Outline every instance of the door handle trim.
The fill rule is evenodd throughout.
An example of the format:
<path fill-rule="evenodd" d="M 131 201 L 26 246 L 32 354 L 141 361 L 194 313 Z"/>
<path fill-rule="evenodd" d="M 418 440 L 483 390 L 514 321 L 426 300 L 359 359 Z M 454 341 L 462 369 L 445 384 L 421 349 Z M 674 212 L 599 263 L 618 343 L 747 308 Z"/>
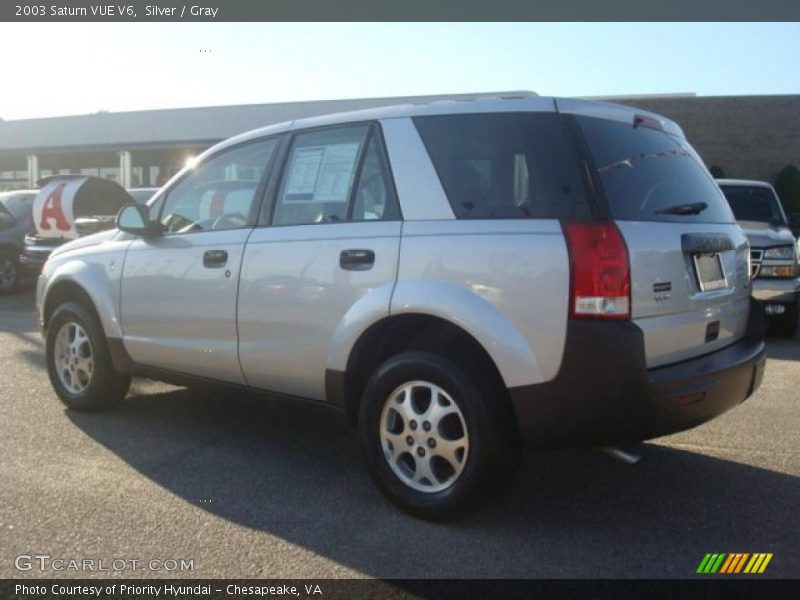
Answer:
<path fill-rule="evenodd" d="M 228 258 L 228 252 L 225 250 L 206 250 L 203 255 L 203 265 L 207 268 L 220 268 L 226 265 Z"/>
<path fill-rule="evenodd" d="M 340 267 L 345 270 L 368 270 L 374 265 L 375 259 L 375 253 L 369 249 L 347 249 L 340 252 Z"/>

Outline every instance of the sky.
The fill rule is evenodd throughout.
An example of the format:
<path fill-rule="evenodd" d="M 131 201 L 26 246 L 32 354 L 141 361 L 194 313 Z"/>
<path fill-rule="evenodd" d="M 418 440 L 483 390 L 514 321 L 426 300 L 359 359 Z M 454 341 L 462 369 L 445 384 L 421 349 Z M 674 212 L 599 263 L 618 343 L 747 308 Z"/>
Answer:
<path fill-rule="evenodd" d="M 800 24 L 794 23 L 371 23 L 290 23 L 115 23 L 111 24 L 1 23 L 0 32 L 1 79 L 0 117 L 5 120 L 110 111 L 349 98 L 523 90 L 558 96 L 608 96 L 694 92 L 698 95 L 800 94 Z"/>

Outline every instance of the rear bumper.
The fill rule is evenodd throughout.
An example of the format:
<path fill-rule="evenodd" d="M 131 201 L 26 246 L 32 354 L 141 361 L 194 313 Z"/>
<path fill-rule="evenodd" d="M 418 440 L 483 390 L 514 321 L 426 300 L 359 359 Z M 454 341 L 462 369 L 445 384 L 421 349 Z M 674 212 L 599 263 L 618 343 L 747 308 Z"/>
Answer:
<path fill-rule="evenodd" d="M 509 389 L 522 440 L 528 448 L 543 448 L 603 445 L 648 439 L 695 427 L 736 406 L 750 396 L 760 386 L 766 361 L 762 310 L 757 302 L 751 301 L 747 334 L 737 343 L 707 355 L 655 369 L 646 369 L 643 335 L 640 329 L 630 322 L 571 321 L 568 328 L 564 358 L 558 375 L 551 382 Z"/>

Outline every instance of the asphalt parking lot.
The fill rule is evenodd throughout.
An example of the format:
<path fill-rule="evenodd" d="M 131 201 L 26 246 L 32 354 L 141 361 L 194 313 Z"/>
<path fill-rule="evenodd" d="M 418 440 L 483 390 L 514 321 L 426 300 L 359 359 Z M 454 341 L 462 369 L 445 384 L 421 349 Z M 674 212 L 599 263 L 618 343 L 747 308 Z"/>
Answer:
<path fill-rule="evenodd" d="M 135 381 L 126 403 L 113 412 L 92 415 L 67 412 L 52 392 L 44 368 L 42 341 L 35 325 L 31 291 L 0 299 L 0 577 L 82 576 L 87 573 L 17 571 L 14 557 L 37 554 L 66 559 L 194 559 L 193 572 L 124 571 L 115 574 L 127 577 L 367 577 L 390 578 L 453 577 L 691 577 L 706 552 L 774 552 L 765 577 L 800 577 L 800 444 L 800 340 L 769 340 L 769 360 L 763 385 L 754 398 L 710 424 L 646 444 L 642 463 L 630 468 L 590 450 L 528 455 L 516 484 L 502 502 L 457 523 L 433 524 L 408 518 L 386 502 L 369 479 L 354 434 L 336 412 L 224 391 L 199 393 L 143 380 Z"/>

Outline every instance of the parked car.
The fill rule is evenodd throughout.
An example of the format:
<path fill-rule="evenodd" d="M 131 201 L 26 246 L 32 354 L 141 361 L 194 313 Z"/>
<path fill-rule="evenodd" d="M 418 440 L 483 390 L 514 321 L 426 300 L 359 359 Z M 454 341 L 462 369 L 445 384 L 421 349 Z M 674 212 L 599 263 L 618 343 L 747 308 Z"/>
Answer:
<path fill-rule="evenodd" d="M 37 306 L 45 337 L 47 370 L 58 397 L 73 410 L 98 410 L 123 399 L 134 373 L 177 383 L 220 382 L 338 407 L 357 425 L 369 470 L 387 497 L 411 514 L 438 519 L 468 510 L 504 488 L 516 470 L 522 448 L 605 445 L 647 439 L 696 426 L 740 404 L 760 385 L 765 363 L 762 315 L 751 295 L 748 242 L 718 188 L 676 123 L 623 105 L 527 96 L 385 108 L 298 120 L 237 136 L 212 148 L 165 186 L 147 206 L 126 206 L 117 217 L 118 228 L 70 242 L 52 252 L 37 285 Z"/>
<path fill-rule="evenodd" d="M 753 281 L 753 295 L 762 302 L 771 329 L 777 334 L 787 337 L 793 337 L 797 329 L 798 319 L 798 302 L 800 298 L 800 245 L 794 235 L 776 192 L 769 183 L 757 181 L 723 179 L 718 182 L 727 199 L 740 226 L 744 229 L 751 246 L 751 265 Z"/>
<path fill-rule="evenodd" d="M 125 191 L 132 197 L 135 202 L 141 204 L 146 204 L 155 194 L 159 188 L 155 187 L 142 187 L 138 188 L 129 188 Z"/>
<path fill-rule="evenodd" d="M 25 234 L 32 228 L 32 205 L 36 192 L 29 190 L 20 190 L 0 193 L 0 295 L 14 291 L 21 282 L 22 276 L 18 258 L 23 245 Z"/>
<path fill-rule="evenodd" d="M 37 182 L 40 187 L 33 204 L 33 226 L 25 237 L 22 252 L 19 256 L 19 263 L 28 274 L 37 275 L 53 249 L 72 239 L 113 228 L 116 214 L 123 205 L 133 203 L 134 199 L 126 191 L 113 181 L 85 175 L 57 175 L 44 178 Z"/>

